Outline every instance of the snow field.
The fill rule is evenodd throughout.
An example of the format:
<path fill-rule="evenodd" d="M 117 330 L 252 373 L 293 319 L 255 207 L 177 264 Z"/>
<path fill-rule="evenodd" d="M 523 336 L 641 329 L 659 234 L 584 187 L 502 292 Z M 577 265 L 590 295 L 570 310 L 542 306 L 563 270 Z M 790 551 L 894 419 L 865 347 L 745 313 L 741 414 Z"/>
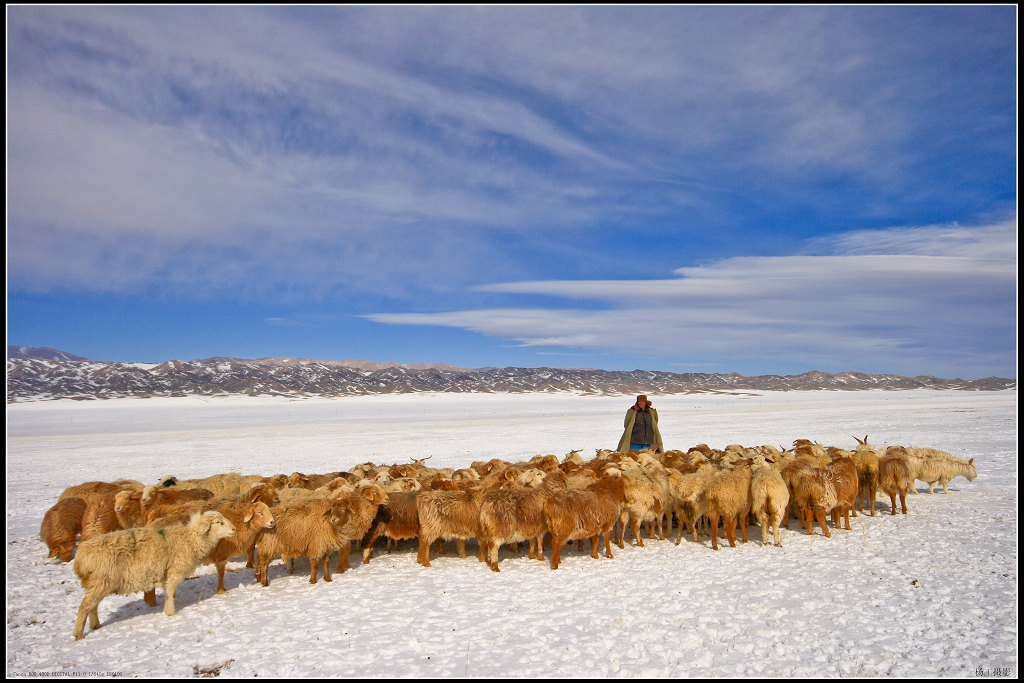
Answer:
<path fill-rule="evenodd" d="M 428 465 L 460 467 L 494 457 L 515 460 L 580 448 L 589 459 L 596 448 L 615 447 L 631 398 L 554 395 L 406 395 L 299 401 L 280 399 L 165 399 L 15 404 L 7 406 L 7 674 L 117 672 L 127 676 L 191 676 L 208 669 L 224 677 L 275 676 L 474 677 L 973 676 L 979 668 L 1017 670 L 1017 538 L 1016 392 L 911 391 L 652 396 L 667 447 L 786 444 L 800 437 L 851 449 L 867 433 L 872 444 L 933 446 L 976 461 L 979 478 L 953 480 L 950 494 L 910 496 L 908 516 L 890 517 L 888 499 L 875 502 L 879 514 L 851 519 L 853 531 L 833 530 L 833 538 L 782 529 L 782 548 L 761 545 L 759 528 L 748 527 L 748 543 L 714 552 L 708 543 L 646 540 L 596 560 L 570 543 L 559 569 L 502 548 L 500 574 L 477 562 L 472 540 L 467 559 L 433 553 L 431 569 L 417 566 L 411 542 L 389 555 L 380 540 L 369 566 L 352 553 L 353 570 L 311 587 L 304 560 L 289 577 L 280 561 L 270 566 L 270 588 L 257 587 L 243 561 L 231 563 L 224 596 L 217 596 L 215 568 L 205 565 L 178 589 L 178 617 L 145 606 L 140 595 L 107 597 L 99 607 L 103 627 L 75 643 L 70 634 L 83 592 L 69 565 L 50 560 L 37 534 L 43 514 L 69 484 L 126 477 L 151 482 L 168 473 L 194 478 L 225 471 L 252 473 L 329 472 L 369 460 L 391 464 L 431 455 Z"/>

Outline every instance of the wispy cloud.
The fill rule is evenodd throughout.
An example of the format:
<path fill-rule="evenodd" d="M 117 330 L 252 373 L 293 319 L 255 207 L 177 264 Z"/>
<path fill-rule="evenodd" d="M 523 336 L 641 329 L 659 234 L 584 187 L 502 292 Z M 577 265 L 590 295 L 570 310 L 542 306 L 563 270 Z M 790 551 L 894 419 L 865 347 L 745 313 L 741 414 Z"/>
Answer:
<path fill-rule="evenodd" d="M 551 281 L 494 284 L 478 288 L 491 293 L 550 296 L 599 301 L 603 310 L 522 308 L 415 314 L 379 314 L 368 317 L 383 324 L 456 326 L 489 336 L 516 340 L 525 346 L 638 351 L 674 362 L 748 358 L 801 359 L 807 363 L 850 369 L 878 363 L 878 359 L 918 372 L 937 367 L 973 367 L 1011 353 L 1015 342 L 1016 220 L 975 228 L 938 226 L 842 235 L 833 241 L 840 248 L 874 253 L 733 258 L 703 266 L 680 268 L 675 279 L 618 281 Z"/>

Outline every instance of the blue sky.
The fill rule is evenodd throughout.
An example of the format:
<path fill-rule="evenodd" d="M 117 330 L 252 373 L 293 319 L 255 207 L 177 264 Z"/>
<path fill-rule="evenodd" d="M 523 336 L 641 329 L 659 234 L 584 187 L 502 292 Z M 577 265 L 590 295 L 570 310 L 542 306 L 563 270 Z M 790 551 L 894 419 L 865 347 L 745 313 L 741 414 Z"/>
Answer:
<path fill-rule="evenodd" d="M 53 347 L 98 360 L 154 361 L 223 355 L 447 363 L 465 367 L 510 365 L 768 374 L 853 370 L 948 377 L 1016 376 L 1017 165 L 1016 6 L 772 7 L 61 7 L 9 6 L 7 12 L 7 343 Z"/>

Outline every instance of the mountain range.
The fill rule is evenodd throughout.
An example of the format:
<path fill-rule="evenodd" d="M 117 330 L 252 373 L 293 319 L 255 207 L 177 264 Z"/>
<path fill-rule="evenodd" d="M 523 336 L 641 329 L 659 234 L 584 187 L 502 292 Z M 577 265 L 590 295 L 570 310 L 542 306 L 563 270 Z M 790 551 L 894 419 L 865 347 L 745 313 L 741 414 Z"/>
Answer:
<path fill-rule="evenodd" d="M 548 392 L 570 392 L 595 395 L 693 393 L 749 391 L 902 389 L 998 390 L 1016 388 L 1016 380 L 995 377 L 977 380 L 945 379 L 930 376 L 906 377 L 897 375 L 848 372 L 834 374 L 814 371 L 792 376 L 687 373 L 635 370 L 627 372 L 592 369 L 519 368 L 515 367 L 466 369 L 440 364 L 375 363 L 368 361 L 329 361 L 287 358 L 244 359 L 225 357 L 155 363 L 98 362 L 49 348 L 8 346 L 7 379 L 7 403 L 68 398 L 80 400 L 106 398 L 171 396 L 278 395 L 301 397 L 324 397 L 421 392 L 497 393 Z"/>

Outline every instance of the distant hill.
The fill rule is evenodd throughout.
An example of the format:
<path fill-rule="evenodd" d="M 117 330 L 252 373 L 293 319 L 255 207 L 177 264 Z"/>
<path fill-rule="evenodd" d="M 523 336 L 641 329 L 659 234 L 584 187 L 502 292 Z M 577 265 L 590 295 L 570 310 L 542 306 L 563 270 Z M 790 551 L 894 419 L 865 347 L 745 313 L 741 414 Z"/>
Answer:
<path fill-rule="evenodd" d="M 673 373 L 638 370 L 628 372 L 587 369 L 507 368 L 465 369 L 442 365 L 406 365 L 360 361 L 328 361 L 282 358 L 252 360 L 222 357 L 187 362 L 174 360 L 156 364 L 97 362 L 51 349 L 8 346 L 7 401 L 12 402 L 69 398 L 78 400 L 125 397 L 259 395 L 318 397 L 428 392 L 487 393 L 564 392 L 597 395 L 696 393 L 749 391 L 904 389 L 993 390 L 1016 389 L 1016 380 L 992 377 L 980 380 L 945 379 L 929 376 L 909 377 L 851 372 L 833 374 L 814 371 L 792 376 L 770 375 L 747 377 L 736 374 Z"/>
<path fill-rule="evenodd" d="M 25 359 L 30 358 L 34 359 L 49 360 L 84 361 L 89 359 L 48 347 L 35 347 L 15 346 L 7 345 L 7 359 Z"/>

